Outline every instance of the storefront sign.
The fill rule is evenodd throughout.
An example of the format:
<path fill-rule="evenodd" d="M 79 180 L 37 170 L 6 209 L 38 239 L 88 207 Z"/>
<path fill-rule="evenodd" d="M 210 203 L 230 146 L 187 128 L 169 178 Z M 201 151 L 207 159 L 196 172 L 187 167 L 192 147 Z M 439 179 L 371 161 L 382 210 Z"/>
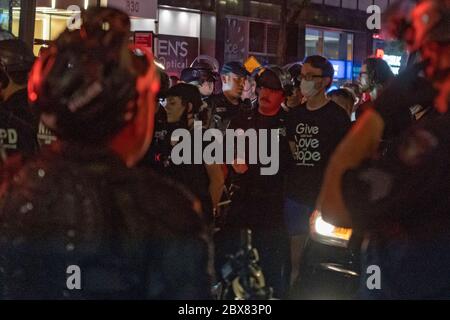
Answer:
<path fill-rule="evenodd" d="M 329 60 L 330 62 L 333 66 L 335 72 L 334 77 L 336 79 L 352 79 L 352 73 L 353 65 L 352 61 L 338 60 Z"/>
<path fill-rule="evenodd" d="M 157 0 L 108 0 L 107 7 L 112 7 L 120 9 L 124 11 L 129 15 L 133 17 L 136 17 L 148 19 L 156 19 L 157 15 Z"/>
<path fill-rule="evenodd" d="M 179 75 L 183 69 L 188 67 L 199 54 L 199 42 L 198 38 L 166 35 L 160 35 L 158 35 L 158 46 L 156 55 L 160 61 L 165 66 L 167 74 L 174 74 Z"/>
<path fill-rule="evenodd" d="M 151 50 L 153 50 L 153 42 L 154 36 L 153 32 L 143 31 L 135 31 L 134 34 L 134 44 L 138 46 L 142 46 L 143 47 L 148 48 Z"/>

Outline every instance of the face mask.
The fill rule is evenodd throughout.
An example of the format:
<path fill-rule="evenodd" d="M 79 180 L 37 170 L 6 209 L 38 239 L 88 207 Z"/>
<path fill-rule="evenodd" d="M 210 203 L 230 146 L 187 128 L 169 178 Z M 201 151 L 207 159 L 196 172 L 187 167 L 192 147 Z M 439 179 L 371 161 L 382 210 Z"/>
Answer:
<path fill-rule="evenodd" d="M 222 91 L 231 91 L 233 87 L 232 83 L 230 78 L 228 78 L 226 83 L 224 82 L 223 81 L 222 87 Z"/>
<path fill-rule="evenodd" d="M 315 88 L 315 83 L 313 80 L 309 81 L 305 80 L 302 80 L 301 83 L 301 94 L 307 98 L 314 96 L 320 91 Z"/>

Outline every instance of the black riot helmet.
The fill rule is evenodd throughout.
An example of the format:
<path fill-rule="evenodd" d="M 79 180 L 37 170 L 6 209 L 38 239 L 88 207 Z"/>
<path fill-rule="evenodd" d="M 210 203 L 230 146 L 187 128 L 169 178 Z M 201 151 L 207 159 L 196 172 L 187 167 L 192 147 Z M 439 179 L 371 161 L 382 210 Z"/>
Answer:
<path fill-rule="evenodd" d="M 83 23 L 80 30 L 65 30 L 43 55 L 36 62 L 31 73 L 28 90 L 30 102 L 41 112 L 56 116 L 56 128 L 52 128 L 58 136 L 65 140 L 87 143 L 102 143 L 112 137 L 137 115 L 138 97 L 152 95 L 154 101 L 159 88 L 159 81 L 151 53 L 143 49 L 130 48 L 129 44 L 130 22 L 129 17 L 119 9 L 94 7 L 83 12 L 82 17 Z M 147 59 L 146 63 L 142 58 L 143 54 Z M 150 99 L 148 103 L 156 103 Z"/>
<path fill-rule="evenodd" d="M 285 66 L 284 69 L 289 72 L 290 75 L 292 80 L 291 80 L 294 87 L 299 87 L 300 85 L 299 77 L 301 73 L 302 65 L 302 63 L 293 63 Z"/>
<path fill-rule="evenodd" d="M 10 80 L 11 79 L 18 84 L 26 84 L 29 71 L 30 71 L 35 60 L 35 57 L 32 51 L 23 40 L 16 39 L 0 40 L 0 87 L 5 89 L 8 85 Z"/>
<path fill-rule="evenodd" d="M 278 66 L 274 65 L 268 65 L 263 68 L 256 76 L 256 82 L 258 87 L 264 87 L 275 90 L 282 90 L 286 96 L 292 95 L 293 87 L 293 83 L 289 72 Z"/>
<path fill-rule="evenodd" d="M 182 70 L 180 80 L 186 83 L 192 83 L 190 84 L 200 85 L 204 82 L 208 81 L 209 82 L 213 82 L 218 81 L 219 77 L 218 73 L 214 72 L 208 65 L 199 64 L 195 67 L 190 67 Z"/>
<path fill-rule="evenodd" d="M 218 70 L 219 66 L 217 60 L 211 57 L 204 55 L 200 55 L 193 61 L 189 68 L 184 69 L 181 73 L 180 80 L 186 83 L 190 83 L 196 85 L 202 85 L 203 82 L 214 82 L 219 79 L 219 75 Z"/>

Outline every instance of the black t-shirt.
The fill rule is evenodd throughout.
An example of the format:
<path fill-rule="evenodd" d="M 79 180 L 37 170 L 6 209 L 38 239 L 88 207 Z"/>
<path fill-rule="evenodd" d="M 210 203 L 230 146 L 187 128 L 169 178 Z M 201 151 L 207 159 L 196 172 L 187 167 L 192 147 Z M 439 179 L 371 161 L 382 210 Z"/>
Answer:
<path fill-rule="evenodd" d="M 195 150 L 194 133 L 192 130 L 190 131 L 191 137 L 191 164 L 187 164 L 183 163 L 178 165 L 174 164 L 171 158 L 171 154 L 173 147 L 171 144 L 171 134 L 175 128 L 170 128 L 168 134 L 165 135 L 165 140 L 161 143 L 164 147 L 161 149 L 162 153 L 160 157 L 164 161 L 160 166 L 159 172 L 175 181 L 180 183 L 195 195 L 201 202 L 206 217 L 210 222 L 212 219 L 212 211 L 213 209 L 211 196 L 209 190 L 209 176 L 204 162 L 197 164 L 194 163 L 194 154 Z M 205 145 L 202 145 L 202 150 L 204 149 Z"/>
<path fill-rule="evenodd" d="M 26 89 L 15 92 L 7 101 L 0 105 L 0 147 L 6 155 L 8 157 L 16 153 L 19 153 L 25 156 L 33 155 L 38 150 L 37 135 L 36 137 L 37 127 L 37 118 L 36 114 L 32 112 L 27 100 L 27 94 Z"/>
<path fill-rule="evenodd" d="M 271 153 L 272 149 L 270 139 L 270 129 L 278 130 L 277 137 L 279 144 L 279 165 L 278 172 L 273 175 L 262 175 L 261 168 L 271 166 L 261 164 L 258 151 L 257 164 L 249 164 L 248 157 L 248 142 L 246 142 L 246 151 L 248 170 L 246 173 L 240 175 L 238 183 L 239 189 L 233 201 L 233 211 L 235 223 L 241 226 L 245 225 L 251 228 L 270 228 L 273 230 L 281 230 L 284 226 L 282 210 L 283 202 L 283 187 L 285 174 L 290 158 L 289 146 L 286 137 L 286 112 L 281 109 L 275 116 L 267 116 L 260 114 L 256 108 L 250 112 L 243 110 L 240 113 L 230 124 L 231 129 L 256 129 L 258 141 L 256 143 L 259 147 L 261 142 L 259 134 L 261 129 L 267 129 L 268 136 L 266 142 L 266 150 Z"/>
<path fill-rule="evenodd" d="M 330 157 L 335 149 L 350 127 L 351 123 L 349 116 L 340 106 L 330 100 L 326 105 L 319 109 L 314 111 L 307 110 L 306 104 L 289 112 L 287 130 L 287 134 L 289 141 L 295 143 L 294 164 L 289 170 L 288 177 L 286 180 L 286 192 L 288 196 L 296 199 L 309 206 L 314 206 L 319 192 L 324 173 Z"/>

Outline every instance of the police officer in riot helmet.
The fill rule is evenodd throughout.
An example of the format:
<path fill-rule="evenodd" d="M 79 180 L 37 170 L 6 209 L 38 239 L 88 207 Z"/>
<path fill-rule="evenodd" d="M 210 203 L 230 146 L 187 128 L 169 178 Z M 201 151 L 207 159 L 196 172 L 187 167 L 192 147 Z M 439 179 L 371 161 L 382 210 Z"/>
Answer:
<path fill-rule="evenodd" d="M 317 206 L 325 221 L 339 227 L 351 227 L 357 232 L 364 234 L 366 245 L 362 253 L 362 275 L 360 297 L 375 299 L 447 299 L 450 295 L 450 279 L 448 271 L 450 267 L 450 217 L 449 212 L 450 202 L 450 129 L 449 105 L 450 91 L 450 39 L 448 29 L 450 14 L 450 1 L 424 0 L 415 5 L 410 14 L 405 15 L 405 10 L 395 11 L 390 23 L 396 26 L 393 30 L 402 31 L 396 35 L 405 41 L 411 53 L 420 54 L 422 61 L 409 67 L 387 86 L 374 102 L 374 107 L 364 113 L 338 148 L 330 161 Z M 435 116 L 413 125 L 402 133 L 395 145 L 384 158 L 374 157 L 384 130 L 391 125 L 393 116 L 400 110 L 407 110 L 414 104 L 434 106 L 437 112 Z M 381 280 L 376 283 L 368 279 L 371 265 L 376 267 Z"/>
<path fill-rule="evenodd" d="M 167 101 L 165 107 L 167 115 L 168 129 L 164 142 L 164 147 L 159 157 L 162 164 L 161 168 L 159 172 L 184 185 L 198 197 L 202 203 L 203 210 L 209 222 L 213 222 L 213 213 L 219 202 L 223 191 L 223 173 L 221 169 L 221 165 L 215 164 L 199 163 L 194 160 L 194 143 L 195 135 L 194 130 L 198 130 L 202 133 L 202 128 L 194 128 L 194 122 L 198 119 L 198 115 L 204 103 L 198 90 L 195 86 L 184 83 L 180 83 L 171 88 L 167 92 Z M 180 140 L 175 134 L 176 129 L 182 129 L 191 137 L 192 147 L 191 157 L 189 163 L 175 164 L 171 156 L 172 150 L 179 142 L 185 143 L 185 136 Z"/>
<path fill-rule="evenodd" d="M 37 126 L 37 116 L 32 110 L 28 103 L 27 96 L 27 88 L 28 74 L 33 64 L 35 58 L 32 51 L 22 40 L 14 39 L 0 41 L 0 147 L 3 151 L 3 159 L 17 152 L 27 156 L 34 154 L 37 150 L 37 142 L 36 138 Z"/>
<path fill-rule="evenodd" d="M 219 79 L 219 75 L 217 71 L 213 65 L 202 60 L 198 61 L 194 61 L 189 68 L 183 69 L 181 73 L 180 80 L 183 82 L 197 86 L 203 98 L 206 98 L 212 95 L 214 91 L 215 82 Z"/>
<path fill-rule="evenodd" d="M 216 83 L 219 79 L 219 75 L 218 70 L 219 66 L 217 61 L 215 58 L 205 55 L 199 55 L 192 63 L 189 68 L 183 69 L 180 76 L 180 81 L 197 87 L 203 100 L 207 101 L 214 92 Z M 198 114 L 198 120 L 202 121 L 205 128 L 209 126 L 211 115 L 211 110 L 208 103 L 205 103 Z"/>
<path fill-rule="evenodd" d="M 44 122 L 56 132 L 59 142 L 18 168 L 10 167 L 3 172 L 0 207 L 2 240 L 0 244 L 0 296 L 9 299 L 194 299 L 209 297 L 208 241 L 202 216 L 198 211 L 199 202 L 186 191 L 146 170 L 132 168 L 145 152 L 151 142 L 156 97 L 159 87 L 159 82 L 150 51 L 145 53 L 149 65 L 143 69 L 137 67 L 134 51 L 129 48 L 130 19 L 127 15 L 115 9 L 95 7 L 82 12 L 83 24 L 80 30 L 64 31 L 46 53 L 36 61 L 30 76 L 29 96 L 34 105 L 41 112 Z M 81 277 L 81 283 L 74 280 L 73 286 L 82 290 L 68 290 L 68 276 Z"/>

